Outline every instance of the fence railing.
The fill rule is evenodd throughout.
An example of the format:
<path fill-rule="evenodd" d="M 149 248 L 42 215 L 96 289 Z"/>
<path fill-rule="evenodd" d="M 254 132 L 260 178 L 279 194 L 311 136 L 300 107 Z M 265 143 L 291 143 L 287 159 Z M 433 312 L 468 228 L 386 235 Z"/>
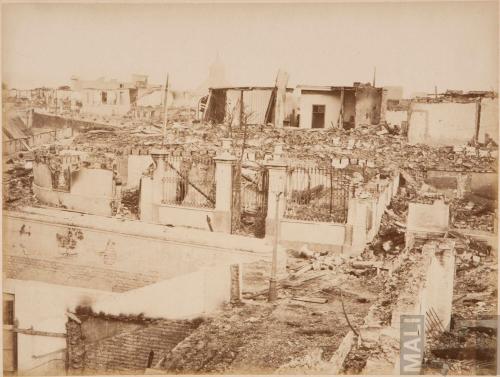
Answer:
<path fill-rule="evenodd" d="M 337 169 L 331 166 L 311 167 L 298 166 L 291 167 L 287 170 L 285 218 L 291 219 L 322 222 L 346 223 L 347 217 L 349 194 L 349 183 L 348 176 L 344 169 Z"/>
<path fill-rule="evenodd" d="M 208 156 L 166 156 L 164 160 L 165 162 L 165 174 L 162 183 L 162 204 L 167 204 L 199 208 L 215 208 L 215 164 L 214 159 Z"/>

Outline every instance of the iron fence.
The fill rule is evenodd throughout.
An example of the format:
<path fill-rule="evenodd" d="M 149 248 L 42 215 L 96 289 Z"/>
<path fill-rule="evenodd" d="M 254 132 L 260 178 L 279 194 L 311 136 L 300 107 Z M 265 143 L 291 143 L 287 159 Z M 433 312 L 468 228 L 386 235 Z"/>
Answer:
<path fill-rule="evenodd" d="M 268 170 L 256 163 L 252 164 L 238 163 L 233 166 L 232 183 L 232 207 L 231 232 L 234 234 L 242 234 L 254 236 L 262 239 L 265 235 L 265 221 L 267 213 L 268 183 Z"/>
<path fill-rule="evenodd" d="M 162 203 L 167 204 L 199 208 L 215 208 L 215 190 L 216 186 L 215 175 L 215 163 L 212 157 L 208 156 L 168 156 L 164 158 L 165 173 L 162 182 Z"/>
<path fill-rule="evenodd" d="M 349 181 L 347 173 L 344 169 L 336 169 L 330 165 L 328 167 L 323 165 L 318 167 L 297 166 L 289 168 L 287 172 L 286 192 L 285 194 L 286 204 L 284 217 L 290 219 L 303 220 L 319 222 L 326 222 L 345 223 L 347 220 L 347 215 L 349 195 Z"/>

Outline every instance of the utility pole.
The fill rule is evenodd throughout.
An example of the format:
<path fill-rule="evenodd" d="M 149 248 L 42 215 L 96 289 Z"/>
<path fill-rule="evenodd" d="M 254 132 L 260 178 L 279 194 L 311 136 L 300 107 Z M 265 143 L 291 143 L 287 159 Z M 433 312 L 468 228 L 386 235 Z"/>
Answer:
<path fill-rule="evenodd" d="M 167 125 L 168 113 L 167 102 L 168 94 L 169 76 L 167 72 L 166 85 L 165 83 L 164 96 L 164 108 L 163 127 L 163 140 L 162 144 L 165 145 L 167 140 Z"/>
<path fill-rule="evenodd" d="M 376 81 L 376 65 L 374 68 L 373 81 L 373 82 L 372 86 L 375 87 Z"/>
<path fill-rule="evenodd" d="M 271 273 L 269 289 L 268 298 L 268 302 L 272 302 L 276 301 L 277 297 L 277 255 L 279 240 L 280 221 L 278 215 L 279 217 L 279 207 L 280 197 L 282 192 L 276 193 L 276 202 L 275 219 L 276 223 L 275 228 L 275 233 L 272 258 Z"/>

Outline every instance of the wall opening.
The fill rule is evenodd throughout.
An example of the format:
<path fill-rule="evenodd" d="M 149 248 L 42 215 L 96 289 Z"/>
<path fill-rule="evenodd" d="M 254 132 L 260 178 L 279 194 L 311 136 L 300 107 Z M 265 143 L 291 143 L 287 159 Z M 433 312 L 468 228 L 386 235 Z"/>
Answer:
<path fill-rule="evenodd" d="M 324 128 L 325 126 L 325 105 L 312 105 L 312 128 Z"/>

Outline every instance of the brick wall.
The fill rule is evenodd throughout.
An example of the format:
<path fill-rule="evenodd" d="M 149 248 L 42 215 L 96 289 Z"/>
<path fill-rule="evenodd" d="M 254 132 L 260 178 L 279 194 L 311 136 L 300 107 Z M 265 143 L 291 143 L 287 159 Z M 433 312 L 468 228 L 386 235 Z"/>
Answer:
<path fill-rule="evenodd" d="M 67 327 L 68 351 L 68 365 L 71 373 L 95 374 L 104 373 L 114 373 L 118 372 L 122 374 L 143 373 L 146 368 L 150 351 L 154 351 L 153 366 L 167 353 L 197 328 L 198 322 L 192 321 L 157 320 L 141 328 L 122 332 L 110 337 L 93 342 L 86 342 L 85 337 L 81 330 L 84 326 L 70 320 Z M 80 355 L 83 348 L 83 356 Z"/>
<path fill-rule="evenodd" d="M 42 281 L 54 284 L 58 284 L 88 288 L 100 287 L 100 289 L 116 292 L 123 292 L 142 287 L 158 282 L 160 278 L 156 273 L 146 274 L 120 271 L 92 266 L 79 265 L 51 260 L 45 260 L 27 257 L 8 255 L 4 255 L 4 271 L 7 278 L 25 280 L 33 280 Z"/>

